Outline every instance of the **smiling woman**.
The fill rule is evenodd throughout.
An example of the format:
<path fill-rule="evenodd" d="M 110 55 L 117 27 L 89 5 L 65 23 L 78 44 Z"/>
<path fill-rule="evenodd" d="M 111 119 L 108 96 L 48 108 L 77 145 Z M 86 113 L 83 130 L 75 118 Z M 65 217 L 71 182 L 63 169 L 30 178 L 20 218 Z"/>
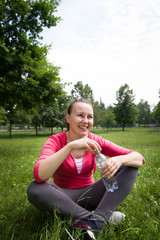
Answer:
<path fill-rule="evenodd" d="M 68 130 L 70 130 L 67 135 L 68 141 L 71 140 L 77 139 L 77 137 L 79 134 L 79 138 L 84 137 L 88 137 L 88 132 L 92 130 L 93 124 L 93 109 L 91 105 L 88 101 L 84 100 L 76 100 L 70 104 L 68 111 L 66 115 L 67 126 Z M 75 132 L 75 137 L 74 135 Z"/>
<path fill-rule="evenodd" d="M 39 159 L 34 168 L 34 173 L 35 181 L 30 184 L 28 188 L 28 199 L 36 207 L 43 212 L 48 213 L 52 216 L 54 215 L 54 209 L 58 209 L 58 211 L 62 217 L 72 217 L 72 224 L 73 228 L 84 228 L 96 231 L 100 231 L 107 222 L 110 222 L 110 218 L 117 207 L 130 192 L 134 184 L 137 173 L 137 168 L 143 165 L 144 159 L 141 154 L 132 150 L 121 147 L 111 142 L 106 140 L 101 137 L 90 132 L 93 126 L 93 110 L 92 106 L 87 100 L 81 99 L 77 99 L 71 103 L 66 114 L 67 131 L 50 136 L 50 137 L 44 145 Z M 114 193 L 108 193 L 105 188 L 101 178 L 95 182 L 93 178 L 93 171 L 96 170 L 94 149 L 97 153 L 101 151 L 104 155 L 111 157 L 106 161 L 101 171 L 102 176 L 110 178 L 115 175 L 119 187 Z M 54 183 L 48 180 L 52 175 L 54 179 Z M 119 214 L 123 218 L 124 214 Z"/>

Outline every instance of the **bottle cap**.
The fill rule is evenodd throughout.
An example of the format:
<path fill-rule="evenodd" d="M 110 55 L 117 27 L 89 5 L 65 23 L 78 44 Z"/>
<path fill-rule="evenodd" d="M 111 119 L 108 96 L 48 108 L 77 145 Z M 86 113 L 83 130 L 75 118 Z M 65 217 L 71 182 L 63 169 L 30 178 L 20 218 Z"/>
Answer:
<path fill-rule="evenodd" d="M 95 149 L 94 152 L 95 154 L 99 154 Z"/>

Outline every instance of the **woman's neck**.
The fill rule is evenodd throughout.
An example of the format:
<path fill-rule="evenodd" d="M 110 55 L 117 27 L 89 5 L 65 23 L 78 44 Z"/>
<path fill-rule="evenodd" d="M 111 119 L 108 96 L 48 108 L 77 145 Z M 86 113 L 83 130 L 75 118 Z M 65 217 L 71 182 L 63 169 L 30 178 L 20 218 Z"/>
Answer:
<path fill-rule="evenodd" d="M 83 136 L 78 136 L 74 134 L 69 131 L 66 132 L 66 137 L 67 143 L 68 143 L 75 140 L 82 138 L 84 138 L 89 136 L 87 135 L 88 136 L 84 136 L 82 137 Z"/>
<path fill-rule="evenodd" d="M 84 149 L 82 150 L 73 150 L 71 153 L 72 157 L 76 159 L 83 158 L 86 152 L 86 150 Z M 66 139 L 67 143 L 71 142 L 75 140 L 77 140 L 81 138 L 83 138 L 86 136 L 82 137 L 78 137 L 77 135 L 75 136 L 68 131 L 67 133 L 66 131 Z"/>

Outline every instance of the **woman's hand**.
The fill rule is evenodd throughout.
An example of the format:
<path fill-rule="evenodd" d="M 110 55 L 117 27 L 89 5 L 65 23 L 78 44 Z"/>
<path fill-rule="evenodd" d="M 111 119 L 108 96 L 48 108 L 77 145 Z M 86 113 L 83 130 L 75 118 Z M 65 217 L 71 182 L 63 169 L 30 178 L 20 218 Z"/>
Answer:
<path fill-rule="evenodd" d="M 99 144 L 95 141 L 91 139 L 87 138 L 80 138 L 82 139 L 75 140 L 70 142 L 65 146 L 57 152 L 50 156 L 45 159 L 45 161 L 41 161 L 38 169 L 39 175 L 40 178 L 45 180 L 52 176 L 57 169 L 71 152 L 74 150 L 85 150 L 94 153 L 94 149 L 96 149 L 97 152 L 101 151 L 101 148 Z M 91 148 L 93 147 L 93 149 Z"/>
<path fill-rule="evenodd" d="M 109 159 L 107 159 L 101 171 L 102 178 L 103 177 L 107 177 L 109 179 L 115 175 L 119 168 L 122 164 L 122 163 L 121 159 L 122 160 L 121 156 L 115 156 L 117 157 L 113 157 Z"/>
<path fill-rule="evenodd" d="M 145 161 L 143 156 L 137 152 L 132 152 L 126 155 L 122 155 L 110 158 L 111 159 L 107 159 L 101 171 L 101 175 L 104 177 L 110 178 L 114 176 L 118 170 L 120 166 L 129 166 L 137 168 L 142 166 L 143 165 Z"/>
<path fill-rule="evenodd" d="M 95 141 L 91 139 L 87 138 L 80 138 L 82 139 L 75 140 L 71 142 L 68 143 L 69 146 L 70 144 L 71 150 L 71 151 L 76 150 L 84 150 L 94 153 L 94 149 L 98 152 L 102 151 L 101 150 L 101 148 L 99 144 Z"/>

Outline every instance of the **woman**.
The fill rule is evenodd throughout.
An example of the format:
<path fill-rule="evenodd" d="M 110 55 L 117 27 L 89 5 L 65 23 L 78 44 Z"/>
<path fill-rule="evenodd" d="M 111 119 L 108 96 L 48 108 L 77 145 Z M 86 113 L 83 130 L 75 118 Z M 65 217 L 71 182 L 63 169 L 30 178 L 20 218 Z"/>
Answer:
<path fill-rule="evenodd" d="M 144 162 L 144 158 L 140 153 L 121 147 L 90 132 L 93 126 L 93 110 L 92 106 L 87 100 L 81 99 L 77 99 L 70 104 L 66 115 L 67 131 L 51 136 L 44 145 L 39 159 L 34 168 L 34 173 L 35 181 L 31 183 L 28 189 L 28 197 L 30 202 L 41 211 L 48 213 L 52 216 L 54 213 L 54 209 L 58 209 L 58 211 L 62 217 L 72 217 L 73 227 L 78 227 L 93 230 L 101 230 L 104 224 L 108 222 L 110 217 L 117 207 L 127 196 L 130 192 L 135 182 L 138 167 L 142 166 Z M 106 162 L 101 171 L 101 176 L 110 178 L 115 175 L 118 185 L 118 189 L 113 192 L 107 192 L 101 179 L 95 182 L 93 178 L 93 173 L 96 169 L 95 162 L 95 158 L 94 149 L 98 152 L 100 151 L 105 155 L 110 157 Z M 53 174 L 54 182 L 48 181 L 48 180 Z"/>

